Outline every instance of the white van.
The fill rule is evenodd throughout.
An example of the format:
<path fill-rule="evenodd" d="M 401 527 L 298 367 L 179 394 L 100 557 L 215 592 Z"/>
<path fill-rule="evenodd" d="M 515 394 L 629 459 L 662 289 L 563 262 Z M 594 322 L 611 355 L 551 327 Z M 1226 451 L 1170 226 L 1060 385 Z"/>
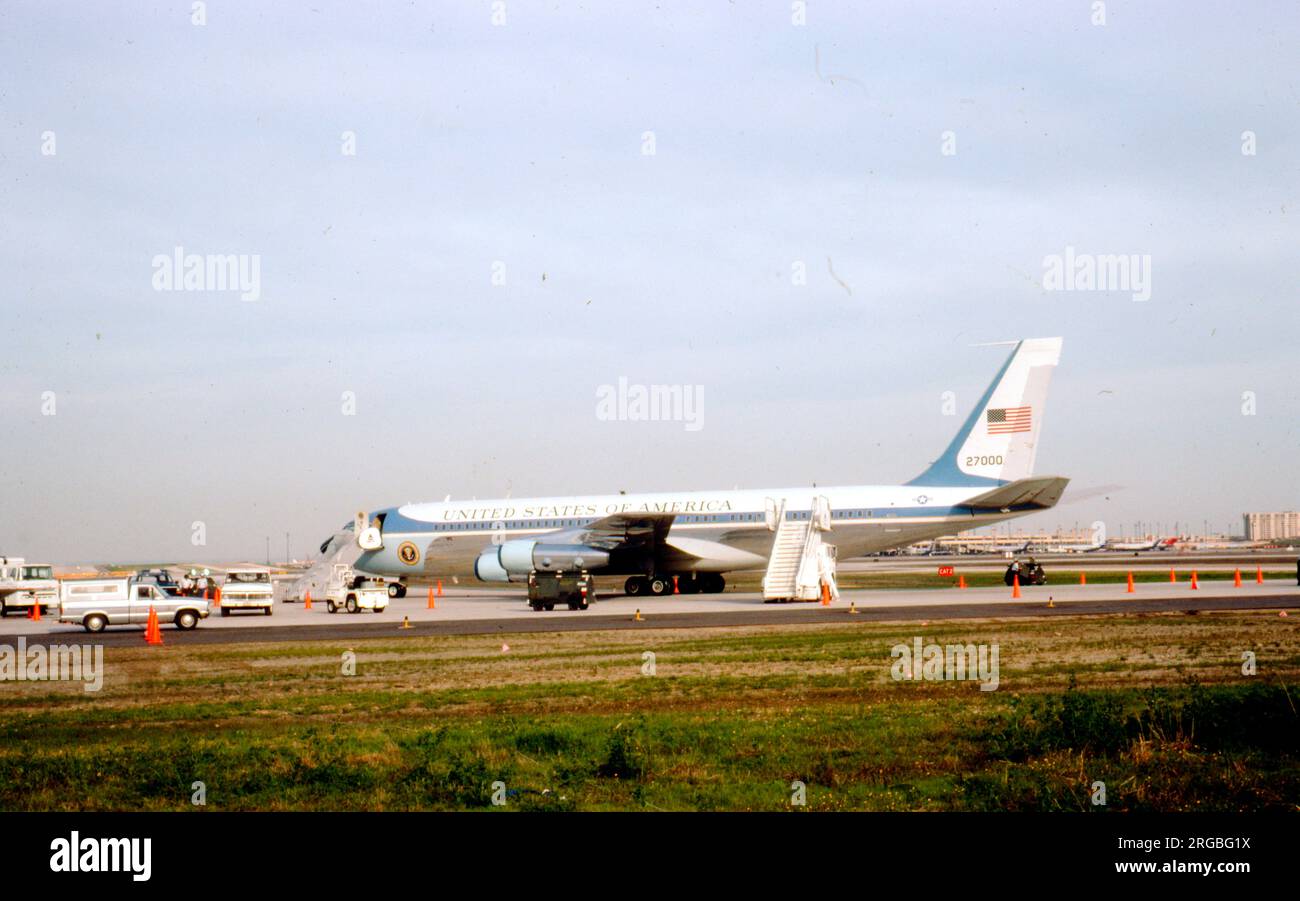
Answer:
<path fill-rule="evenodd" d="M 58 582 L 54 577 L 51 565 L 28 563 L 22 558 L 0 557 L 0 617 L 7 616 L 10 612 L 19 611 L 28 612 L 39 603 L 44 614 L 58 602 Z"/>
<path fill-rule="evenodd" d="M 210 615 L 209 602 L 200 597 L 187 597 L 169 594 L 156 584 L 142 583 L 133 578 L 107 578 L 63 581 L 60 585 L 59 608 L 59 622 L 81 624 L 88 632 L 102 632 L 108 625 L 147 624 L 150 606 L 156 611 L 160 623 L 171 622 L 184 631 L 195 628 L 200 620 Z"/>
<path fill-rule="evenodd" d="M 265 567 L 249 566 L 229 569 L 221 591 L 220 609 L 223 617 L 229 616 L 233 610 L 246 610 L 259 611 L 268 616 L 273 614 L 273 588 L 269 569 Z"/>

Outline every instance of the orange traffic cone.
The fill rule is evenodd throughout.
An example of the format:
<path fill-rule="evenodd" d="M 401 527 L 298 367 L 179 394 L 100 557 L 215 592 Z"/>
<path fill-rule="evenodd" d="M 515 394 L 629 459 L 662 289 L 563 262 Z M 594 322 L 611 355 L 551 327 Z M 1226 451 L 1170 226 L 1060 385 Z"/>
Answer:
<path fill-rule="evenodd" d="M 28 618 L 34 621 L 41 621 L 41 606 L 38 597 L 33 604 Z"/>
<path fill-rule="evenodd" d="M 1021 598 L 1020 582 L 1018 573 L 1013 575 L 1013 587 L 1012 598 L 1015 599 Z"/>
<path fill-rule="evenodd" d="M 1174 568 L 1171 567 L 1169 577 L 1169 583 L 1176 583 L 1177 579 L 1176 578 L 1176 574 Z"/>
<path fill-rule="evenodd" d="M 678 576 L 674 575 L 673 578 L 673 595 L 679 595 L 680 593 L 678 582 Z"/>
<path fill-rule="evenodd" d="M 1242 587 L 1242 582 L 1241 573 L 1238 567 L 1234 572 L 1234 587 Z"/>
<path fill-rule="evenodd" d="M 1086 573 L 1081 571 L 1080 576 L 1080 581 L 1079 583 L 1082 587 L 1087 585 L 1086 577 Z"/>
<path fill-rule="evenodd" d="M 1127 575 L 1127 584 L 1126 593 L 1135 593 L 1134 583 L 1133 576 L 1130 571 Z"/>
<path fill-rule="evenodd" d="M 824 580 L 821 584 L 821 600 L 822 606 L 829 606 L 831 602 L 831 595 L 829 585 Z"/>
<path fill-rule="evenodd" d="M 309 611 L 312 607 L 311 595 L 310 591 L 306 591 L 304 598 L 304 609 Z"/>
<path fill-rule="evenodd" d="M 221 589 L 219 586 L 214 589 L 214 609 L 221 609 Z"/>
<path fill-rule="evenodd" d="M 434 590 L 431 585 L 428 590 L 427 609 L 436 609 Z"/>
<path fill-rule="evenodd" d="M 1264 578 L 1262 572 L 1262 566 L 1257 566 L 1256 580 L 1255 580 L 1257 584 L 1263 584 Z"/>
<path fill-rule="evenodd" d="M 145 640 L 147 644 L 154 645 L 161 645 L 163 642 L 159 622 L 155 608 L 151 604 L 145 634 Z"/>
<path fill-rule="evenodd" d="M 437 588 L 436 597 L 442 597 L 444 596 L 442 580 L 437 580 Z"/>
<path fill-rule="evenodd" d="M 1191 590 L 1198 590 L 1197 572 L 1193 570 L 1191 575 L 1191 579 L 1190 586 Z"/>
<path fill-rule="evenodd" d="M 967 586 L 964 574 L 959 576 L 958 589 L 966 589 Z"/>

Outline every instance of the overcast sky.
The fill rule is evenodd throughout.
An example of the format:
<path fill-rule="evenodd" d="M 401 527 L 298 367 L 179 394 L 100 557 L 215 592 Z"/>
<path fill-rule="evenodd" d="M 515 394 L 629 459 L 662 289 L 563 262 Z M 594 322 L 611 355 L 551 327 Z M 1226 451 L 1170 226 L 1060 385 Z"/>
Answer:
<path fill-rule="evenodd" d="M 403 4 L 210 2 L 200 26 L 190 3 L 0 3 L 0 479 L 0 552 L 59 562 L 252 558 L 310 551 L 358 509 L 453 497 L 902 482 L 940 452 L 1007 352 L 976 343 L 1061 334 L 1066 342 L 1046 413 L 1037 470 L 1071 477 L 1081 499 L 1019 523 L 1044 527 L 1105 520 L 1112 535 L 1140 521 L 1237 529 L 1244 510 L 1300 507 L 1297 272 L 1300 243 L 1300 14 L 1293 3 L 1107 2 L 1102 26 L 1090 2 L 999 4 L 808 4 L 800 26 L 789 2 L 523 3 L 468 2 Z M 1077 253 L 1150 255 L 1151 294 L 1044 290 L 1044 256 Z M 633 384 L 703 385 L 701 424 L 599 420 L 596 391 L 623 377 Z M 260 298 L 248 302 L 233 290 L 156 291 L 154 257 L 188 253 L 259 255 Z M 194 522 L 205 524 L 206 546 L 191 546 Z M 944 391 L 956 393 L 957 416 L 943 414 Z"/>

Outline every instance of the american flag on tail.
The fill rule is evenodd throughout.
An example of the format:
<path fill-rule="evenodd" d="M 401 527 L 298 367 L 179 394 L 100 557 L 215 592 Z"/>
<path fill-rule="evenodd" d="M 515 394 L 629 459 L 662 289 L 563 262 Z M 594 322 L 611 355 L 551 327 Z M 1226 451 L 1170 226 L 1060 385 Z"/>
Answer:
<path fill-rule="evenodd" d="M 1031 431 L 1032 408 L 1028 406 L 1004 408 L 991 408 L 986 411 L 987 433 L 993 435 L 1026 432 Z"/>

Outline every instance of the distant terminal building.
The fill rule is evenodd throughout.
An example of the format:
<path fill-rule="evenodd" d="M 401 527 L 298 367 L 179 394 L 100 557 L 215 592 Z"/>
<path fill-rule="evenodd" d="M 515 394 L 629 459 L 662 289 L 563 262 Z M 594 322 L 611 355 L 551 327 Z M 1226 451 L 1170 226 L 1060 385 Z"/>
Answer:
<path fill-rule="evenodd" d="M 1300 536 L 1300 512 L 1291 511 L 1289 512 L 1255 512 L 1243 514 L 1243 519 L 1246 539 L 1254 541 L 1279 539 Z"/>

